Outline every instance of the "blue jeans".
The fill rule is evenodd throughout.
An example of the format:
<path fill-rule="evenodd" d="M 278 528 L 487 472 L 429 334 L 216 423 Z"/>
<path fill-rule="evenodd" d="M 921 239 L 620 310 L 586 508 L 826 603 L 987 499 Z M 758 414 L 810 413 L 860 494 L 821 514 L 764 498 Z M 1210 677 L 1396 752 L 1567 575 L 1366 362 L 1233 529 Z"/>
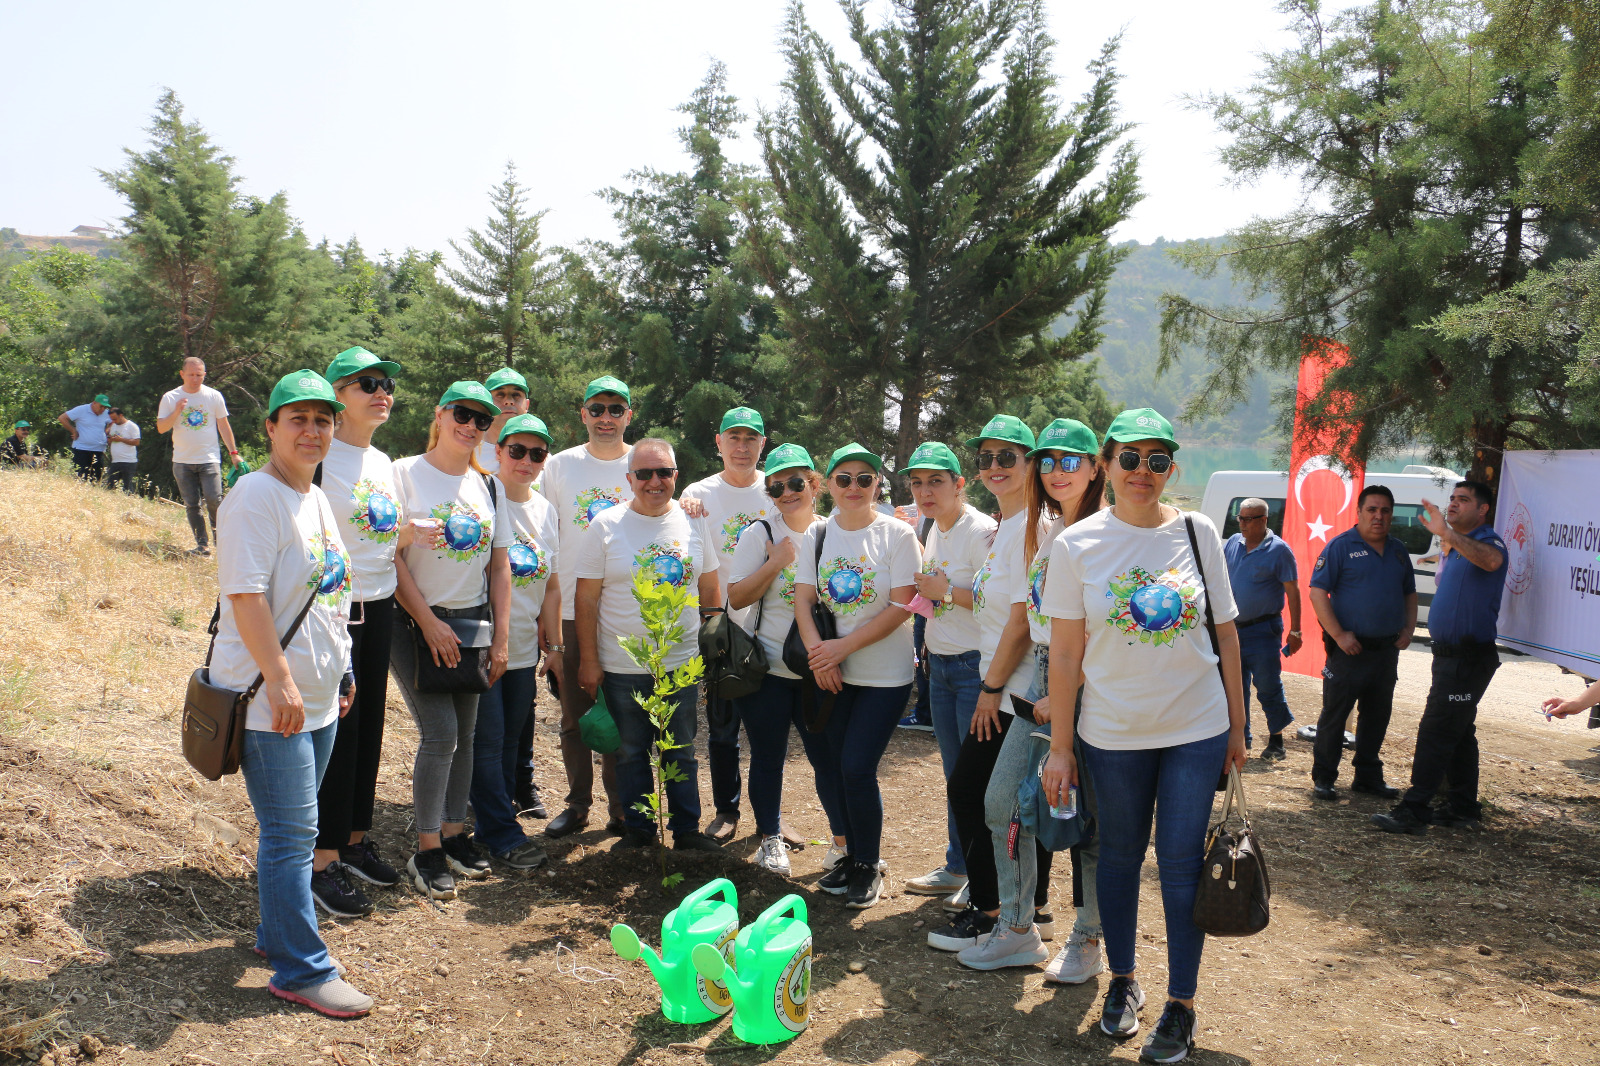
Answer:
<path fill-rule="evenodd" d="M 1166 926 L 1170 999 L 1188 999 L 1194 997 L 1205 936 L 1193 923 L 1192 913 L 1204 856 L 1204 844 L 1217 780 L 1227 754 L 1227 731 L 1210 738 L 1168 748 L 1128 750 L 1103 749 L 1083 742 L 1083 754 L 1095 783 L 1100 843 L 1097 890 L 1107 961 L 1114 975 L 1134 973 L 1140 870 L 1150 842 L 1153 815 L 1156 827 L 1156 849 Z"/>
<path fill-rule="evenodd" d="M 965 737 L 969 731 L 982 679 L 979 670 L 980 655 L 977 649 L 953 655 L 935 654 L 928 655 L 930 675 L 930 705 L 935 736 L 938 742 L 943 772 L 947 785 Z M 966 875 L 966 865 L 953 813 L 947 800 L 948 841 L 944 867 L 953 874 Z"/>
<path fill-rule="evenodd" d="M 655 825 L 635 805 L 643 802 L 655 785 L 651 753 L 657 734 L 647 715 L 634 698 L 636 693 L 648 697 L 654 688 L 654 679 L 648 674 L 605 673 L 601 687 L 620 736 L 620 746 L 616 754 L 619 799 L 625 807 L 623 819 L 627 828 L 654 835 Z M 697 831 L 701 812 L 698 788 L 698 764 L 693 747 L 697 729 L 697 687 L 688 686 L 669 698 L 675 706 L 668 728 L 677 746 L 663 754 L 663 762 L 675 762 L 686 779 L 668 783 L 664 789 L 668 808 L 668 830 L 674 834 Z"/>
<path fill-rule="evenodd" d="M 259 828 L 257 865 L 260 918 L 255 945 L 264 951 L 274 969 L 273 986 L 286 992 L 323 984 L 337 976 L 319 931 L 311 892 L 312 854 L 318 831 L 318 789 L 332 753 L 338 722 L 310 732 L 301 732 L 288 738 L 271 731 L 246 730 L 242 744 L 241 769 Z"/>
<path fill-rule="evenodd" d="M 919 614 L 913 618 L 913 645 L 916 662 L 914 681 L 916 699 L 911 716 L 921 724 L 931 724 L 930 689 L 930 670 L 927 658 L 923 653 L 927 618 Z"/>
<path fill-rule="evenodd" d="M 504 853 L 524 843 L 528 839 L 518 823 L 516 805 L 514 801 L 519 745 L 524 725 L 531 717 L 536 691 L 537 666 L 507 671 L 479 700 L 473 743 L 474 766 L 469 796 L 475 815 L 474 837 L 493 853 Z"/>
<path fill-rule="evenodd" d="M 859 862 L 875 864 L 879 861 L 883 823 L 883 805 L 876 771 L 909 697 L 911 686 L 873 687 L 845 684 L 836 696 L 833 710 L 824 731 L 828 750 L 825 764 L 816 767 L 817 791 L 826 809 L 842 811 L 846 843 L 850 855 Z"/>
<path fill-rule="evenodd" d="M 756 693 L 733 700 L 748 737 L 750 750 L 749 795 L 759 833 L 764 837 L 779 834 L 784 770 L 791 723 L 799 734 L 808 759 L 813 766 L 826 762 L 828 750 L 824 734 L 810 732 L 805 726 L 801 703 L 801 682 L 768 673 Z M 834 835 L 844 835 L 844 813 L 831 804 L 837 797 L 824 797 L 818 792 Z"/>
<path fill-rule="evenodd" d="M 1252 741 L 1250 706 L 1251 681 L 1253 677 L 1259 700 L 1265 713 L 1269 734 L 1280 734 L 1294 719 L 1285 698 L 1281 680 L 1283 635 L 1282 617 L 1238 629 L 1239 645 L 1245 706 L 1247 747 Z"/>

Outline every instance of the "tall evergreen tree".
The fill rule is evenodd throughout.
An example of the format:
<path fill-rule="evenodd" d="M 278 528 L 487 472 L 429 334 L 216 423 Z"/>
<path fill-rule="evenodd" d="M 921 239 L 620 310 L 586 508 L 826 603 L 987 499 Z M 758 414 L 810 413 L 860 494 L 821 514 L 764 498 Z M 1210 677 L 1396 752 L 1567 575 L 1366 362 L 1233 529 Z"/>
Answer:
<path fill-rule="evenodd" d="M 1330 414 L 1329 397 L 1347 393 L 1360 419 L 1334 418 L 1346 448 L 1357 456 L 1425 440 L 1440 460 L 1468 465 L 1474 477 L 1493 482 L 1506 446 L 1559 447 L 1583 439 L 1588 430 L 1575 413 L 1562 361 L 1547 351 L 1439 333 L 1428 324 L 1449 307 L 1514 288 L 1530 271 L 1585 249 L 1595 221 L 1594 205 L 1558 201 L 1530 182 L 1530 167 L 1551 132 L 1559 91 L 1554 69 L 1546 63 L 1509 63 L 1481 43 L 1481 5 L 1455 0 L 1379 1 L 1326 22 L 1316 0 L 1285 3 L 1300 39 L 1297 46 L 1270 58 L 1256 84 L 1242 96 L 1211 96 L 1198 101 L 1234 139 L 1223 157 L 1241 182 L 1277 169 L 1300 175 L 1307 205 L 1285 217 L 1259 220 L 1230 234 L 1221 251 L 1195 249 L 1180 256 L 1204 274 L 1225 263 L 1272 307 L 1212 307 L 1171 294 L 1163 298 L 1163 359 L 1171 360 L 1185 343 L 1200 343 L 1215 365 L 1190 414 L 1224 409 L 1241 396 L 1258 366 L 1293 371 L 1310 337 L 1335 337 L 1351 350 L 1349 365 L 1329 377 L 1312 415 Z"/>
<path fill-rule="evenodd" d="M 835 438 L 855 437 L 904 463 L 922 436 L 951 437 L 1019 393 L 1050 389 L 1061 366 L 1096 347 L 1106 284 L 1122 255 L 1107 239 L 1139 199 L 1135 157 L 1116 115 L 1115 39 L 1089 64 L 1094 84 L 1075 107 L 1059 105 L 1042 0 L 896 0 L 887 23 L 869 27 L 865 0 L 840 0 L 861 65 L 846 64 L 806 22 L 801 0 L 792 0 L 783 36 L 789 69 L 782 106 L 760 123 L 765 158 L 776 192 L 778 225 L 751 216 L 754 263 L 773 290 L 800 363 L 818 384 L 812 404 Z"/>

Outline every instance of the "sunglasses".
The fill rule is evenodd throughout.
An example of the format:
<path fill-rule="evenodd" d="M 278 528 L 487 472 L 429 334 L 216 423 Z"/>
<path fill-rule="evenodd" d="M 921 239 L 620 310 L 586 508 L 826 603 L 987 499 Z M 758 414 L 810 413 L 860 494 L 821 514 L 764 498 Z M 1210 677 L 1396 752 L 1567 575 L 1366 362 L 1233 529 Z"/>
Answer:
<path fill-rule="evenodd" d="M 608 413 L 612 418 L 621 418 L 629 409 L 627 405 L 620 403 L 605 404 L 599 403 L 592 403 L 587 406 L 586 410 L 591 417 L 598 418 Z"/>
<path fill-rule="evenodd" d="M 976 465 L 979 470 L 988 470 L 997 463 L 1003 469 L 1009 469 L 1014 467 L 1022 456 L 1017 452 L 1010 450 L 1005 450 L 998 452 L 981 452 L 977 458 Z"/>
<path fill-rule="evenodd" d="M 479 432 L 488 432 L 493 422 L 494 416 L 455 404 L 445 405 L 445 409 L 452 412 L 455 422 L 460 425 L 467 425 L 470 421 Z"/>
<path fill-rule="evenodd" d="M 1167 473 L 1173 465 L 1174 461 L 1171 456 L 1160 452 L 1153 453 L 1146 457 L 1141 457 L 1138 452 L 1131 450 L 1125 450 L 1118 453 L 1117 457 L 1120 467 L 1126 471 L 1134 471 L 1143 463 L 1147 466 L 1150 472 L 1158 475 Z"/>
<path fill-rule="evenodd" d="M 1239 515 L 1237 521 L 1242 524 L 1247 522 L 1266 521 L 1268 517 L 1265 513 L 1260 515 L 1250 515 L 1252 516 Z"/>
<path fill-rule="evenodd" d="M 637 481 L 643 483 L 658 479 L 665 481 L 674 478 L 677 471 L 676 467 L 657 467 L 655 468 L 641 468 L 630 471 L 632 477 Z"/>
<path fill-rule="evenodd" d="M 543 463 L 548 455 L 548 449 L 543 447 L 526 445 L 519 443 L 513 443 L 504 446 L 510 458 L 514 461 L 519 461 L 526 457 L 531 457 L 535 463 Z"/>
<path fill-rule="evenodd" d="M 832 481 L 841 489 L 847 489 L 853 481 L 859 487 L 863 489 L 869 488 L 875 481 L 877 475 L 872 473 L 861 473 L 853 476 L 845 473 L 835 474 Z"/>
<path fill-rule="evenodd" d="M 389 395 L 393 395 L 396 385 L 395 380 L 391 378 L 376 378 L 369 376 L 361 376 L 347 383 L 340 388 L 346 388 L 358 385 L 365 394 L 371 395 L 380 390 Z"/>
<path fill-rule="evenodd" d="M 768 495 L 776 500 L 786 492 L 801 492 L 806 486 L 806 480 L 798 476 L 793 476 L 785 480 L 778 480 L 767 484 L 766 489 Z"/>
<path fill-rule="evenodd" d="M 1040 458 L 1038 467 L 1041 474 L 1048 474 L 1057 469 L 1064 473 L 1075 473 L 1082 465 L 1086 457 L 1079 455 L 1067 455 L 1059 458 L 1044 456 Z"/>

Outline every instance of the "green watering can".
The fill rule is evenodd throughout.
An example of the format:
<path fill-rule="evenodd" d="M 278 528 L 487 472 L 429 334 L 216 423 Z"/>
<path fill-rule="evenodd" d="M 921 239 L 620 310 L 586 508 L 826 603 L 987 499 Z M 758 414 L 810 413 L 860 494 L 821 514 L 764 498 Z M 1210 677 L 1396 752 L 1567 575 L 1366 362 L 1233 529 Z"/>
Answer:
<path fill-rule="evenodd" d="M 807 907 L 802 897 L 792 894 L 780 899 L 737 935 L 733 959 L 737 959 L 737 973 L 723 953 L 706 944 L 695 947 L 692 958 L 698 971 L 708 982 L 725 980 L 734 1005 L 732 1026 L 735 1036 L 750 1044 L 769 1045 L 791 1040 L 808 1025 L 813 941 L 807 921 Z"/>
<path fill-rule="evenodd" d="M 685 898 L 681 905 L 667 914 L 662 925 L 662 947 L 660 956 L 641 942 L 635 931 L 623 923 L 613 927 L 610 937 L 615 952 L 629 962 L 643 957 L 661 987 L 663 1013 L 668 1020 L 683 1023 L 698 1023 L 713 1020 L 729 1012 L 734 1005 L 727 986 L 719 977 L 703 977 L 691 960 L 695 949 L 700 948 L 731 965 L 735 938 L 739 928 L 736 887 L 726 878 L 714 879 Z"/>

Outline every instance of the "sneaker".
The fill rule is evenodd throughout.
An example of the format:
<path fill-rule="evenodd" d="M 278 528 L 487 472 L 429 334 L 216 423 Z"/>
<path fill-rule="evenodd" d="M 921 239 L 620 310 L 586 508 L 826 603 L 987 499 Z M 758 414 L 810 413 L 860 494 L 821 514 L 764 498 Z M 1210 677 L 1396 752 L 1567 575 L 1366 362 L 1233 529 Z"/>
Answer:
<path fill-rule="evenodd" d="M 847 892 L 851 873 L 855 864 L 847 854 L 817 881 L 817 886 L 821 891 L 835 895 L 841 895 Z"/>
<path fill-rule="evenodd" d="M 1046 983 L 1074 985 L 1083 983 L 1103 972 L 1105 968 L 1101 945 L 1097 940 L 1091 940 L 1083 936 L 1081 932 L 1074 930 L 1062 948 L 1044 971 Z"/>
<path fill-rule="evenodd" d="M 269 981 L 268 990 L 272 996 L 308 1007 L 328 1017 L 345 1019 L 364 1016 L 371 1011 L 373 1004 L 372 998 L 360 992 L 341 978 L 336 977 L 328 982 L 292 991 L 281 990 Z"/>
<path fill-rule="evenodd" d="M 451 870 L 458 876 L 474 880 L 486 879 L 490 871 L 489 852 L 478 845 L 467 833 L 463 832 L 442 838 L 442 847 Z"/>
<path fill-rule="evenodd" d="M 519 816 L 543 820 L 548 819 L 548 813 L 541 800 L 537 786 L 530 782 L 526 782 L 518 785 L 516 789 L 515 802 Z"/>
<path fill-rule="evenodd" d="M 897 724 L 899 728 L 932 733 L 934 729 L 931 723 L 924 722 L 912 715 L 908 715 L 900 719 Z"/>
<path fill-rule="evenodd" d="M 1053 940 L 1054 928 L 1053 914 L 1048 911 L 1034 910 L 1033 923 L 1039 934 L 1042 941 L 1049 942 Z"/>
<path fill-rule="evenodd" d="M 848 876 L 846 907 L 852 909 L 867 909 L 876 905 L 881 899 L 886 863 L 880 861 L 877 865 L 855 862 Z"/>
<path fill-rule="evenodd" d="M 1157 1024 L 1146 1039 L 1141 1050 L 1140 1061 L 1148 1063 L 1175 1063 L 1186 1059 L 1194 1050 L 1195 1011 L 1169 999 Z"/>
<path fill-rule="evenodd" d="M 914 895 L 945 896 L 950 895 L 965 887 L 968 879 L 966 875 L 953 873 L 944 866 L 927 874 L 907 880 L 904 884 L 905 891 Z"/>
<path fill-rule="evenodd" d="M 1017 932 L 1006 924 L 997 922 L 992 931 L 974 945 L 963 950 L 958 955 L 958 961 L 969 968 L 983 970 L 1030 966 L 1045 962 L 1050 957 L 1036 931 L 1032 926 L 1024 932 Z"/>
<path fill-rule="evenodd" d="M 386 887 L 398 884 L 401 877 L 399 871 L 381 859 L 379 852 L 369 836 L 354 844 L 339 848 L 340 861 L 352 875 L 375 885 Z"/>
<path fill-rule="evenodd" d="M 535 869 L 548 861 L 548 855 L 543 849 L 531 840 L 525 840 L 522 844 L 503 852 L 494 853 L 493 859 L 514 871 L 525 871 Z"/>
<path fill-rule="evenodd" d="M 927 942 L 930 947 L 943 951 L 958 952 L 973 946 L 992 931 L 997 920 L 974 907 L 970 907 L 947 926 L 928 932 Z"/>
<path fill-rule="evenodd" d="M 207 547 L 203 546 L 198 546 L 189 550 L 186 554 L 199 557 L 208 557 L 211 553 Z"/>
<path fill-rule="evenodd" d="M 721 852 L 724 848 L 712 837 L 697 830 L 673 834 L 673 850 L 680 851 Z"/>
<path fill-rule="evenodd" d="M 347 967 L 336 957 L 329 953 L 328 957 L 330 963 L 335 970 L 338 976 L 343 977 L 347 974 Z M 268 958 L 267 952 L 259 946 L 252 946 L 251 950 L 256 955 L 264 959 Z"/>
<path fill-rule="evenodd" d="M 432 899 L 445 900 L 455 899 L 455 883 L 443 848 L 435 848 L 417 852 L 408 860 L 407 868 L 418 891 Z"/>
<path fill-rule="evenodd" d="M 1106 1035 L 1121 1040 L 1135 1035 L 1139 1028 L 1137 1013 L 1144 1005 L 1145 997 L 1136 980 L 1130 976 L 1113 977 L 1104 999 L 1099 1029 Z"/>
<path fill-rule="evenodd" d="M 824 857 L 823 864 L 824 870 L 831 870 L 838 866 L 842 860 L 848 857 L 848 852 L 846 848 L 837 844 L 831 844 Z"/>
<path fill-rule="evenodd" d="M 371 913 L 375 906 L 352 881 L 342 863 L 335 861 L 322 871 L 313 871 L 310 881 L 313 899 L 322 910 L 332 915 L 342 917 L 360 917 Z"/>
<path fill-rule="evenodd" d="M 1271 737 L 1259 758 L 1264 761 L 1281 761 L 1286 759 L 1286 750 L 1280 733 Z"/>
<path fill-rule="evenodd" d="M 1423 821 L 1408 805 L 1402 803 L 1387 813 L 1377 813 L 1370 816 L 1370 822 L 1387 833 L 1423 836 L 1427 834 L 1429 822 Z"/>
<path fill-rule="evenodd" d="M 958 914 L 965 911 L 970 905 L 970 885 L 963 885 L 959 890 L 945 899 L 941 905 L 944 910 Z"/>
<path fill-rule="evenodd" d="M 789 848 L 781 835 L 772 835 L 763 839 L 753 860 L 755 864 L 764 869 L 787 878 L 792 871 L 788 853 Z"/>

